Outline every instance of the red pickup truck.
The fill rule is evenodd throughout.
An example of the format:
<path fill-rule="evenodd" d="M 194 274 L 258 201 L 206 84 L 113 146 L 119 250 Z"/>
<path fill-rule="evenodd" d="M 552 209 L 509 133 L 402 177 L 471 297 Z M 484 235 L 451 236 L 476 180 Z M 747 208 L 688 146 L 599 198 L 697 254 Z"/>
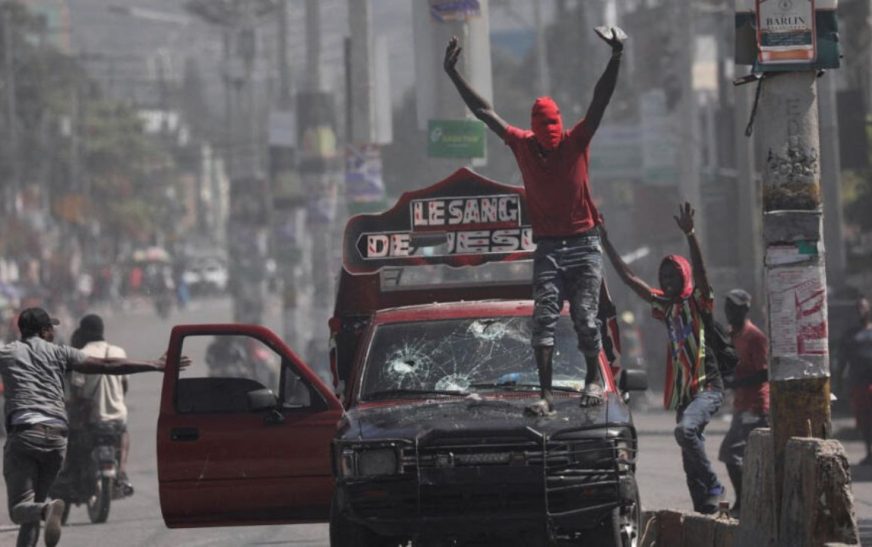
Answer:
<path fill-rule="evenodd" d="M 646 388 L 644 371 L 623 371 L 619 388 L 613 374 L 615 351 L 604 352 L 599 361 L 607 392 L 604 406 L 585 408 L 578 405 L 586 371 L 566 312 L 560 322 L 554 366 L 557 415 L 544 418 L 526 417 L 522 409 L 538 398 L 538 381 L 530 342 L 532 241 L 522 188 L 498 184 L 463 168 L 441 183 L 403 195 L 392 209 L 379 215 L 359 215 L 348 222 L 334 315 L 330 322 L 334 386 L 327 386 L 284 342 L 266 328 L 248 325 L 182 325 L 172 330 L 161 401 L 157 446 L 161 509 L 169 527 L 218 526 L 329 521 L 331 546 L 461 545 L 471 543 L 546 545 L 558 538 L 571 544 L 629 546 L 639 542 L 640 503 L 635 478 L 636 433 L 627 404 L 627 391 Z M 246 341 L 247 352 L 226 351 L 229 339 Z M 180 372 L 177 361 L 182 353 L 192 358 L 193 366 Z"/>

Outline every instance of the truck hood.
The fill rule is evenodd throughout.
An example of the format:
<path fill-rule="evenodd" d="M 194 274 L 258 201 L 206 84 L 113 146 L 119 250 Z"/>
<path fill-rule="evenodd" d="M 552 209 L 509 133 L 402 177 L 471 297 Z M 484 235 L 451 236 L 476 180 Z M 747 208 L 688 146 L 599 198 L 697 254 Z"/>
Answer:
<path fill-rule="evenodd" d="M 556 414 L 548 417 L 527 417 L 524 412 L 525 407 L 535 402 L 535 398 L 476 397 L 393 401 L 388 403 L 363 405 L 350 409 L 346 416 L 347 426 L 340 436 L 342 441 L 363 441 L 397 439 L 415 440 L 434 434 L 444 435 L 473 436 L 480 434 L 529 434 L 534 432 L 543 435 L 549 435 L 565 429 L 631 425 L 630 413 L 617 393 L 607 393 L 604 405 L 583 408 L 579 406 L 579 398 L 557 395 L 555 402 Z"/>

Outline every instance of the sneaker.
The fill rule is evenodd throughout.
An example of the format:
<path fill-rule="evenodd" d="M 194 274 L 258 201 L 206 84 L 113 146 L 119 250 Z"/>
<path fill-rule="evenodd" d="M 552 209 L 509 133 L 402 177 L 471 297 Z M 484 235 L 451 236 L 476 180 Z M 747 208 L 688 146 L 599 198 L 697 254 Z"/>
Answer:
<path fill-rule="evenodd" d="M 62 519 L 65 507 L 64 501 L 56 498 L 47 504 L 45 510 L 45 530 L 44 534 L 45 544 L 48 547 L 53 547 L 58 544 L 61 534 Z"/>
<path fill-rule="evenodd" d="M 706 500 L 701 505 L 698 512 L 705 514 L 713 514 L 718 511 L 719 503 L 723 498 L 725 493 L 725 487 L 719 483 L 717 486 L 709 490 Z"/>

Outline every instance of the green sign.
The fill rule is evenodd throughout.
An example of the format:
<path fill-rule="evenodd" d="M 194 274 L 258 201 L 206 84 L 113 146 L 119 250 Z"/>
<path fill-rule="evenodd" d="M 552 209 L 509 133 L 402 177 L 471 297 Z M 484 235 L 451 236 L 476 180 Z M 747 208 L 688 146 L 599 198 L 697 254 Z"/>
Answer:
<path fill-rule="evenodd" d="M 479 120 L 430 120 L 428 124 L 428 153 L 429 157 L 446 158 L 485 158 L 485 125 Z"/>

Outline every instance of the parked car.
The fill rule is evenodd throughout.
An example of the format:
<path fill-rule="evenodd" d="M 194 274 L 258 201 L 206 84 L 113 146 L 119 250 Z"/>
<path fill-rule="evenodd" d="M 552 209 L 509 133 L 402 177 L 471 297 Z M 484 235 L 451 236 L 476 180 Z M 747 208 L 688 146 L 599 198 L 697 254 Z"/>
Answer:
<path fill-rule="evenodd" d="M 346 228 L 344 257 L 331 331 L 332 390 L 272 331 L 256 325 L 179 325 L 171 332 L 158 427 L 158 470 L 162 513 L 168 527 L 211 526 L 329 521 L 331 546 L 396 545 L 453 545 L 479 541 L 546 545 L 556 538 L 577 545 L 635 546 L 640 538 L 640 499 L 635 477 L 637 437 L 625 393 L 646 387 L 644 370 L 625 370 L 617 383 L 604 352 L 599 363 L 606 390 L 605 405 L 580 407 L 586 363 L 578 352 L 567 309 L 560 320 L 554 367 L 557 416 L 538 418 L 525 415 L 524 408 L 538 399 L 539 386 L 529 339 L 532 308 L 529 266 L 532 247 L 521 188 L 498 184 L 462 169 L 441 183 L 403 196 L 388 213 L 353 217 Z M 255 366 L 227 376 L 210 376 L 203 357 L 206 345 L 221 337 L 248 337 L 273 353 L 283 365 L 274 386 L 257 380 Z M 451 224 L 447 222 L 455 207 L 479 213 Z M 192 367 L 178 370 L 182 354 L 192 357 Z M 431 229 L 423 235 L 414 233 L 425 219 Z"/>
<path fill-rule="evenodd" d="M 192 293 L 197 294 L 209 294 L 222 293 L 226 291 L 229 279 L 229 275 L 226 263 L 220 259 L 216 258 L 201 258 L 193 261 L 189 267 L 185 269 L 182 275 Z"/>

